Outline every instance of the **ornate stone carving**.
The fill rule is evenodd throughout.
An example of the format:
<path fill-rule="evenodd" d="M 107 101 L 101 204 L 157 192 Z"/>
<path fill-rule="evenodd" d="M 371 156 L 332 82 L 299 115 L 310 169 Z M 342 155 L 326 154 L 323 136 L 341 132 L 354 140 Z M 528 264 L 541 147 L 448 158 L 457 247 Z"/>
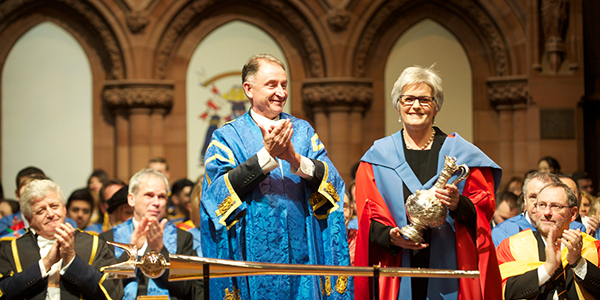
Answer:
<path fill-rule="evenodd" d="M 549 59 L 550 69 L 551 73 L 557 73 L 562 63 L 564 54 L 566 50 L 564 39 L 565 37 L 566 28 L 568 24 L 569 4 L 569 0 L 542 0 L 540 11 L 540 15 L 545 41 L 544 47 Z"/>
<path fill-rule="evenodd" d="M 489 78 L 487 81 L 487 90 L 489 99 L 492 106 L 496 109 L 500 109 L 504 106 L 511 106 L 522 104 L 527 104 L 529 98 L 528 89 L 528 80 L 527 76 L 512 76 L 510 77 L 499 77 Z"/>
<path fill-rule="evenodd" d="M 174 94 L 174 83 L 162 81 L 106 81 L 102 95 L 103 102 L 110 110 L 140 108 L 164 109 L 165 113 L 170 110 L 173 104 Z"/>
<path fill-rule="evenodd" d="M 349 12 L 341 8 L 335 8 L 328 11 L 327 16 L 327 20 L 330 27 L 332 31 L 338 32 L 342 31 L 346 29 L 348 25 L 350 20 L 350 16 Z"/>
<path fill-rule="evenodd" d="M 283 19 L 288 21 L 290 26 L 294 29 L 293 35 L 290 31 L 289 35 L 299 36 L 305 53 L 303 56 L 308 58 L 307 64 L 312 77 L 320 77 L 324 76 L 324 72 L 323 57 L 320 46 L 310 26 L 289 3 L 278 0 L 248 0 L 243 3 L 255 2 L 278 15 Z M 194 19 L 212 5 L 222 5 L 222 1 L 212 0 L 195 0 L 181 10 L 173 19 L 165 30 L 163 37 L 159 43 L 158 48 L 156 62 L 156 73 L 159 78 L 164 79 L 171 54 L 177 41 L 182 38 L 188 27 L 193 25 Z"/>
<path fill-rule="evenodd" d="M 149 21 L 148 11 L 138 10 L 140 11 L 131 11 L 126 14 L 126 21 L 128 26 L 132 33 L 138 33 L 142 31 L 147 25 Z"/>
<path fill-rule="evenodd" d="M 475 1 L 469 0 L 448 0 L 445 4 L 455 10 L 466 14 L 466 18 L 475 22 L 476 26 L 480 31 L 480 36 L 485 38 L 493 55 L 495 64 L 496 75 L 501 76 L 508 74 L 508 58 L 507 47 L 500 32 L 491 18 Z M 375 39 L 378 37 L 383 30 L 384 24 L 388 23 L 392 18 L 398 18 L 398 13 L 410 0 L 398 0 L 396 1 L 388 1 L 375 13 L 364 30 L 358 44 L 355 56 L 356 63 L 354 73 L 358 76 L 364 76 L 366 72 L 366 64 Z"/>
<path fill-rule="evenodd" d="M 92 28 L 96 31 L 98 38 L 102 40 L 97 42 L 92 41 L 88 41 L 91 46 L 101 45 L 105 49 L 96 49 L 103 60 L 109 79 L 120 79 L 124 77 L 124 70 L 120 48 L 116 39 L 106 22 L 104 16 L 101 15 L 96 8 L 91 5 L 89 1 L 81 0 L 48 0 L 43 2 L 46 6 L 49 2 L 62 3 L 78 13 L 82 20 L 87 20 L 88 24 L 83 24 L 83 26 L 75 26 L 70 28 L 77 31 L 81 28 Z M 42 1 L 30 0 L 7 0 L 0 2 L 0 27 L 6 27 L 7 22 L 11 22 L 18 18 L 28 14 L 34 11 L 41 6 Z M 90 33 L 82 32 L 81 37 L 88 39 Z"/>
<path fill-rule="evenodd" d="M 370 105 L 373 97 L 372 83 L 370 79 L 358 78 L 312 78 L 304 80 L 302 92 L 303 103 L 309 107 L 328 107 L 337 106 L 360 107 L 365 108 Z"/>

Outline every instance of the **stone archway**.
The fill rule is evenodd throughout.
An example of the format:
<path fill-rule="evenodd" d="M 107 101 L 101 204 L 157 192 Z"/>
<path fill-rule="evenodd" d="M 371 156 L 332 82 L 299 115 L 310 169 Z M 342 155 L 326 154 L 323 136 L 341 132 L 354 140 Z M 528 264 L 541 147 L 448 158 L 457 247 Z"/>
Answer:
<path fill-rule="evenodd" d="M 93 143 L 94 155 L 93 160 L 94 168 L 103 168 L 111 175 L 114 171 L 114 165 L 105 163 L 114 161 L 114 151 L 113 130 L 110 124 L 112 117 L 104 109 L 101 98 L 102 82 L 107 79 L 120 79 L 126 77 L 126 71 L 124 55 L 118 38 L 113 27 L 104 15 L 88 1 L 78 0 L 52 0 L 48 1 L 20 0 L 7 0 L 0 3 L 0 39 L 6 45 L 0 49 L 0 69 L 15 42 L 27 31 L 38 24 L 47 21 L 57 24 L 73 35 L 83 48 L 91 63 L 93 82 L 93 106 L 94 138 Z"/>

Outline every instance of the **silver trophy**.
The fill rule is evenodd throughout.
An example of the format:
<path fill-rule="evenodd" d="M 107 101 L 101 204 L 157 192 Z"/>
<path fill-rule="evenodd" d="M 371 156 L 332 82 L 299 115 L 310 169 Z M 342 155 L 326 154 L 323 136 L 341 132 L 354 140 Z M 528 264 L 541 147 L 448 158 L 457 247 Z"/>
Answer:
<path fill-rule="evenodd" d="M 448 181 L 455 173 L 460 172 L 459 176 L 451 184 L 456 184 L 468 177 L 469 173 L 469 167 L 465 164 L 456 167 L 456 158 L 451 158 L 445 155 L 445 164 L 434 186 L 428 190 L 419 190 L 408 197 L 405 207 L 407 213 L 411 224 L 407 225 L 400 229 L 402 235 L 413 242 L 420 243 L 424 241 L 422 234 L 423 230 L 427 228 L 433 228 L 440 227 L 444 222 L 447 216 L 447 207 L 443 205 L 435 195 L 435 190 L 438 188 L 443 189 Z"/>

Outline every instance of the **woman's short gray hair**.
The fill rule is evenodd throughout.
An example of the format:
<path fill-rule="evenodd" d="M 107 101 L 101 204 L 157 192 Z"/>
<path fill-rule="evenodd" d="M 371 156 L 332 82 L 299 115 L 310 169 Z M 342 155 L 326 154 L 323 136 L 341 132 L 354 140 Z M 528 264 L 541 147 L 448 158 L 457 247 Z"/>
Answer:
<path fill-rule="evenodd" d="M 52 192 L 55 192 L 63 205 L 66 205 L 66 199 L 60 186 L 54 182 L 48 179 L 41 180 L 34 180 L 27 184 L 20 197 L 19 202 L 20 208 L 23 213 L 23 215 L 29 218 L 32 216 L 31 207 L 34 201 L 42 199 L 47 196 Z"/>
<path fill-rule="evenodd" d="M 161 173 L 153 169 L 148 168 L 140 171 L 133 175 L 129 183 L 128 193 L 135 195 L 136 195 L 139 189 L 139 186 L 142 180 L 150 176 L 154 176 L 164 181 L 167 192 L 169 189 L 169 183 L 167 178 Z"/>
<path fill-rule="evenodd" d="M 436 111 L 440 111 L 443 104 L 444 98 L 442 85 L 442 81 L 438 73 L 432 68 L 435 64 L 428 68 L 424 68 L 420 66 L 415 66 L 404 69 L 394 85 L 391 94 L 393 104 L 397 111 L 398 109 L 398 104 L 403 91 L 409 85 L 420 83 L 426 83 L 431 89 Z"/>

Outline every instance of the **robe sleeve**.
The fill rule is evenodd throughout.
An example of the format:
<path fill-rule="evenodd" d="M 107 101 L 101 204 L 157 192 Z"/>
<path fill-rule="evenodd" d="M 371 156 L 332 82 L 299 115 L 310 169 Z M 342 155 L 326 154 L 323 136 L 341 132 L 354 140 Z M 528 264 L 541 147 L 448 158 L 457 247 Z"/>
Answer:
<path fill-rule="evenodd" d="M 475 232 L 471 231 L 463 223 L 455 222 L 456 232 L 456 249 L 458 268 L 464 270 L 480 270 L 479 280 L 468 279 L 464 278 L 460 279 L 459 299 L 500 299 L 501 291 L 501 279 L 494 246 L 491 236 L 491 229 L 489 223 L 494 214 L 495 206 L 495 186 L 494 177 L 490 168 L 485 168 L 471 167 L 469 176 L 466 180 L 462 195 L 467 197 L 474 205 L 477 215 Z M 477 256 L 472 255 L 477 252 Z"/>
<path fill-rule="evenodd" d="M 294 123 L 294 130 L 297 130 L 299 135 L 304 137 L 304 141 L 303 145 L 294 146 L 299 153 L 312 160 L 315 165 L 315 171 L 312 179 L 307 181 L 306 185 L 309 192 L 309 204 L 311 205 L 314 216 L 318 219 L 326 219 L 330 213 L 342 208 L 343 198 L 345 194 L 345 185 L 341 177 L 331 161 L 328 157 L 324 145 L 320 140 L 317 133 L 314 130 L 306 121 L 299 121 Z"/>
<path fill-rule="evenodd" d="M 392 255 L 382 249 L 379 245 L 370 242 L 369 237 L 373 220 L 385 226 L 390 226 L 397 227 L 384 200 L 378 190 L 371 163 L 361 162 L 358 169 L 356 177 L 356 199 L 359 222 L 359 227 L 356 248 L 355 265 L 360 266 L 369 266 L 381 264 L 381 266 L 397 267 L 401 267 L 401 255 Z M 380 280 L 380 299 L 396 299 L 399 291 L 400 279 L 397 277 L 382 277 Z M 370 277 L 355 277 L 355 295 L 356 299 L 373 299 L 372 280 Z"/>
<path fill-rule="evenodd" d="M 217 130 L 213 133 L 212 139 L 206 151 L 205 158 L 205 176 L 202 194 L 201 205 L 208 216 L 212 224 L 217 232 L 227 229 L 237 222 L 236 216 L 241 212 L 245 210 L 245 206 L 240 197 L 243 196 L 237 193 L 246 191 L 239 186 L 237 191 L 233 184 L 240 182 L 238 178 L 248 177 L 242 181 L 252 181 L 256 178 L 259 178 L 262 172 L 242 175 L 245 171 L 254 170 L 251 162 L 243 164 L 247 159 L 244 155 L 242 149 L 244 146 L 238 134 L 231 125 L 226 124 L 221 129 Z M 234 180 L 230 180 L 230 173 L 233 173 Z"/>

